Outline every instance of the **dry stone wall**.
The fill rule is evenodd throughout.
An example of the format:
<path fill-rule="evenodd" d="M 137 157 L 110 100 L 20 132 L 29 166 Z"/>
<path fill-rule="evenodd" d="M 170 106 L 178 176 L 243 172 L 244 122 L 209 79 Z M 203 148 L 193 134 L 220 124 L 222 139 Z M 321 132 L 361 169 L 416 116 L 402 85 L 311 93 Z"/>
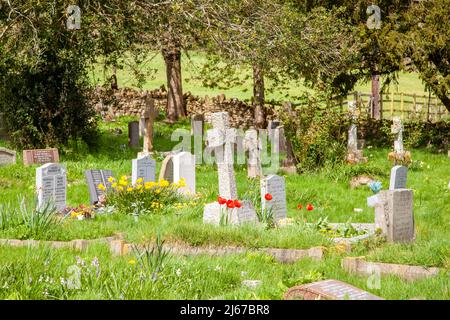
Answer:
<path fill-rule="evenodd" d="M 143 115 L 145 104 L 145 97 L 148 93 L 155 101 L 155 107 L 161 112 L 165 112 L 167 97 L 167 92 L 163 85 L 160 89 L 150 90 L 138 90 L 131 88 L 123 88 L 116 90 L 107 90 L 102 87 L 97 87 L 94 99 L 96 112 L 101 115 L 107 120 L 120 116 L 139 116 Z M 225 111 L 229 113 L 231 127 L 246 128 L 253 126 L 254 118 L 254 109 L 252 105 L 246 102 L 233 98 L 229 99 L 223 94 L 213 97 L 204 96 L 204 98 L 192 95 L 189 91 L 183 95 L 188 116 L 195 114 L 202 114 L 209 123 L 210 113 Z M 274 119 L 273 109 L 268 105 L 268 120 Z"/>

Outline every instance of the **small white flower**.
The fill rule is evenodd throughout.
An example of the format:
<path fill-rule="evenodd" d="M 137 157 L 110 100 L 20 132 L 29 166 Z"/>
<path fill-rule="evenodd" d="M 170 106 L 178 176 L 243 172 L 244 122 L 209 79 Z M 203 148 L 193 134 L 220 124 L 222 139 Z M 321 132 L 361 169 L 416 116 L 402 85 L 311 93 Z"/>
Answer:
<path fill-rule="evenodd" d="M 181 275 L 182 274 L 181 269 L 178 269 L 176 270 L 176 274 L 179 278 Z"/>
<path fill-rule="evenodd" d="M 223 269 L 221 267 L 217 265 L 214 270 L 219 272 L 220 271 Z"/>

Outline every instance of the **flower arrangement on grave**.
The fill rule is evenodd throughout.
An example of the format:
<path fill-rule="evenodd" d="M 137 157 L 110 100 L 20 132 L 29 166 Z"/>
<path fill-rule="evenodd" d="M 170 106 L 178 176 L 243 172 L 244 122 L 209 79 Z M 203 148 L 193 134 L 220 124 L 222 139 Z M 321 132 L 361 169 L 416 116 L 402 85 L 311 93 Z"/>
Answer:
<path fill-rule="evenodd" d="M 412 162 L 412 157 L 410 152 L 408 151 L 399 152 L 393 151 L 388 154 L 388 160 L 391 162 L 395 165 L 401 165 L 406 166 L 408 167 Z"/>
<path fill-rule="evenodd" d="M 77 207 L 70 210 L 69 212 L 70 218 L 75 219 L 82 220 L 92 218 L 95 216 L 95 213 L 92 206 L 86 206 L 82 204 Z"/>
<path fill-rule="evenodd" d="M 350 221 L 340 225 L 336 228 L 331 226 L 328 221 L 328 217 L 323 218 L 321 217 L 316 223 L 312 224 L 312 228 L 317 231 L 329 238 L 349 238 L 365 234 L 367 232 L 363 230 L 358 230 L 354 228 Z"/>
<path fill-rule="evenodd" d="M 237 199 L 227 199 L 220 196 L 218 196 L 217 201 L 219 203 L 221 212 L 220 215 L 220 220 L 219 225 L 223 226 L 228 225 L 229 221 L 229 218 L 228 209 L 241 208 L 242 206 L 241 202 Z"/>
<path fill-rule="evenodd" d="M 368 186 L 374 194 L 377 194 L 382 188 L 382 183 L 379 181 L 371 181 L 368 185 Z"/>
<path fill-rule="evenodd" d="M 119 212 L 123 213 L 136 215 L 136 211 L 142 214 L 148 213 L 163 212 L 170 208 L 177 207 L 177 208 L 184 207 L 183 203 L 187 200 L 176 190 L 185 186 L 186 184 L 184 179 L 181 179 L 177 182 L 172 183 L 163 179 L 156 182 L 144 182 L 142 178 L 137 179 L 134 185 L 130 182 L 127 176 L 123 175 L 117 180 L 113 176 L 107 180 L 111 184 L 111 188 L 107 188 L 100 184 L 98 189 L 105 190 L 104 206 L 114 206 Z M 190 203 L 194 202 L 191 199 Z"/>

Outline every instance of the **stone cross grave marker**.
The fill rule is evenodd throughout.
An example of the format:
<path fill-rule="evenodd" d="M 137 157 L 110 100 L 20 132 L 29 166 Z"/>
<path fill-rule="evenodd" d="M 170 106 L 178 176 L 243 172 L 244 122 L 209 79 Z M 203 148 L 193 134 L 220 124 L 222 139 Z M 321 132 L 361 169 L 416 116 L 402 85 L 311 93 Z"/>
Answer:
<path fill-rule="evenodd" d="M 403 141 L 403 126 L 402 121 L 400 117 L 396 116 L 397 117 L 393 117 L 393 123 L 391 128 L 391 132 L 395 135 L 394 142 L 394 152 L 398 153 L 402 153 L 404 152 Z"/>
<path fill-rule="evenodd" d="M 23 150 L 23 161 L 25 166 L 27 166 L 33 164 L 57 163 L 59 162 L 59 156 L 58 149 L 54 148 L 50 148 L 52 149 L 39 149 L 27 150 Z"/>
<path fill-rule="evenodd" d="M 389 190 L 400 189 L 404 189 L 406 188 L 407 176 L 407 167 L 398 165 L 391 168 L 390 183 Z"/>
<path fill-rule="evenodd" d="M 381 229 L 388 242 L 406 242 L 413 241 L 415 237 L 413 207 L 413 192 L 409 189 L 397 189 L 393 190 L 384 190 L 377 194 L 377 200 L 375 204 L 375 227 Z"/>
<path fill-rule="evenodd" d="M 132 121 L 128 123 L 128 143 L 130 147 L 139 147 L 139 141 L 140 143 L 139 134 L 139 122 L 137 121 Z"/>
<path fill-rule="evenodd" d="M 10 150 L 6 148 L 0 147 L 0 166 L 12 164 L 15 164 L 16 162 L 16 152 L 12 150 Z"/>
<path fill-rule="evenodd" d="M 262 210 L 272 210 L 273 216 L 276 221 L 286 218 L 286 199 L 285 178 L 274 174 L 272 174 L 262 179 L 261 180 L 261 192 Z M 271 194 L 273 198 L 269 201 L 264 198 L 267 193 Z"/>
<path fill-rule="evenodd" d="M 351 125 L 348 131 L 348 142 L 347 149 L 349 154 L 354 154 L 358 152 L 358 147 L 357 149 L 358 143 L 357 132 L 357 128 L 356 124 L 351 124 Z"/>
<path fill-rule="evenodd" d="M 48 163 L 36 169 L 36 186 L 38 194 L 38 207 L 43 208 L 49 203 L 53 204 L 58 211 L 63 211 L 66 207 L 66 170 L 64 166 L 56 163 Z"/>
<path fill-rule="evenodd" d="M 143 179 L 142 183 L 148 182 L 155 181 L 155 175 L 156 161 L 149 156 L 144 156 L 132 160 L 132 184 L 134 185 L 139 178 Z"/>
<path fill-rule="evenodd" d="M 211 114 L 211 121 L 214 128 L 207 131 L 207 137 L 208 147 L 213 148 L 218 169 L 219 191 L 219 195 L 227 199 L 237 199 L 237 190 L 233 165 L 233 145 L 236 139 L 236 130 L 229 128 L 229 122 L 228 113 L 224 112 L 219 112 Z"/>
<path fill-rule="evenodd" d="M 247 165 L 248 177 L 254 178 L 262 176 L 261 153 L 258 136 L 258 131 L 254 129 L 251 129 L 246 131 L 244 139 L 244 150 L 248 151 L 248 161 Z"/>
<path fill-rule="evenodd" d="M 195 160 L 195 156 L 188 152 L 181 152 L 174 155 L 172 159 L 173 163 L 173 178 L 174 182 L 178 183 L 181 179 L 185 179 L 186 186 L 179 188 L 178 191 L 183 194 L 193 196 L 196 192 Z"/>
<path fill-rule="evenodd" d="M 111 170 L 85 170 L 85 176 L 88 186 L 90 197 L 90 203 L 93 204 L 97 203 L 99 201 L 99 197 L 105 194 L 104 190 L 99 189 L 99 184 L 103 184 L 107 189 L 111 187 L 111 183 L 107 180 L 111 177 L 113 177 L 113 174 Z"/>
<path fill-rule="evenodd" d="M 285 299 L 322 300 L 383 300 L 383 299 L 359 288 L 355 287 L 344 282 L 332 279 L 319 281 L 291 288 L 285 295 Z"/>

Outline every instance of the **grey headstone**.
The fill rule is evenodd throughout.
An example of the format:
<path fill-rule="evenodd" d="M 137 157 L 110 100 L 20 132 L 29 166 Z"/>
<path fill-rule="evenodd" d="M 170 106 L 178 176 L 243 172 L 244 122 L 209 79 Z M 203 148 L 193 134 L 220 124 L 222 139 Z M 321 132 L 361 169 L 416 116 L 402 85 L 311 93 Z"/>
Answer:
<path fill-rule="evenodd" d="M 286 198 L 285 179 L 284 177 L 272 174 L 261 180 L 261 192 L 262 210 L 272 210 L 273 216 L 276 221 L 286 218 Z M 269 201 L 265 199 L 265 195 L 269 193 L 273 196 L 272 200 Z"/>
<path fill-rule="evenodd" d="M 129 146 L 132 147 L 139 147 L 140 145 L 140 139 L 139 132 L 140 134 L 139 122 L 137 121 L 133 121 L 128 123 L 128 130 Z"/>
<path fill-rule="evenodd" d="M 15 164 L 16 162 L 16 153 L 15 151 L 0 147 L 0 166 L 12 164 Z"/>
<path fill-rule="evenodd" d="M 110 188 L 111 184 L 107 179 L 114 176 L 111 170 L 85 170 L 85 177 L 87 182 L 90 195 L 90 204 L 94 204 L 98 202 L 100 196 L 104 195 L 105 191 L 98 188 L 99 184 L 103 184 L 106 188 Z"/>
<path fill-rule="evenodd" d="M 181 152 L 174 155 L 172 159 L 173 163 L 173 179 L 176 184 L 181 179 L 185 179 L 186 186 L 178 189 L 179 192 L 186 195 L 195 195 L 196 191 L 196 186 L 195 163 L 195 156 L 188 152 Z"/>
<path fill-rule="evenodd" d="M 135 184 L 137 179 L 141 178 L 143 179 L 143 183 L 153 181 L 155 181 L 155 175 L 156 161 L 149 156 L 146 156 L 135 159 L 132 160 L 132 184 L 134 185 Z"/>
<path fill-rule="evenodd" d="M 59 164 L 55 163 L 48 163 L 36 169 L 36 187 L 38 191 L 38 206 L 41 208 L 50 202 L 55 205 L 56 209 L 59 211 L 63 211 L 66 207 L 66 195 L 67 191 L 66 180 L 66 171 L 65 167 Z"/>
<path fill-rule="evenodd" d="M 391 169 L 390 182 L 389 190 L 400 189 L 404 189 L 406 188 L 407 178 L 407 167 L 397 165 L 399 166 L 395 166 Z"/>
<path fill-rule="evenodd" d="M 174 180 L 174 176 L 173 159 L 174 154 L 168 154 L 164 159 L 162 163 L 159 176 L 159 180 L 166 180 L 173 184 Z"/>

